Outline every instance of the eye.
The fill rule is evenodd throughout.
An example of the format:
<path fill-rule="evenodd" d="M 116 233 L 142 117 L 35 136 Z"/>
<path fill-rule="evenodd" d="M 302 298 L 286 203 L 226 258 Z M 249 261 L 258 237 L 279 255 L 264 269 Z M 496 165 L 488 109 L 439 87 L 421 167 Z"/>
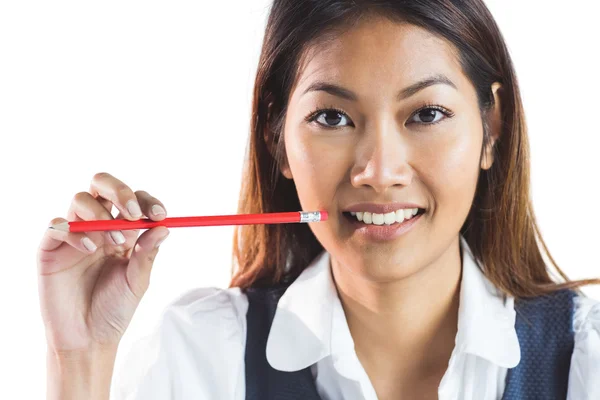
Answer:
<path fill-rule="evenodd" d="M 447 117 L 452 117 L 453 115 L 450 111 L 438 106 L 427 106 L 422 108 L 415 113 L 409 121 L 414 122 L 421 124 L 428 125 L 432 125 L 437 123 Z"/>
<path fill-rule="evenodd" d="M 354 126 L 351 120 L 344 111 L 333 107 L 321 108 L 314 111 L 309 116 L 304 119 L 308 122 L 316 121 L 320 125 L 326 128 L 336 129 L 346 126 Z M 446 118 L 450 118 L 454 116 L 452 112 L 440 106 L 434 105 L 426 105 L 414 113 L 409 122 L 414 122 L 423 125 L 432 125 L 437 123 Z"/>
<path fill-rule="evenodd" d="M 338 128 L 346 126 L 354 126 L 346 113 L 341 110 L 334 108 L 326 108 L 324 109 L 319 109 L 310 114 L 306 119 L 309 122 L 315 121 L 326 128 Z"/>

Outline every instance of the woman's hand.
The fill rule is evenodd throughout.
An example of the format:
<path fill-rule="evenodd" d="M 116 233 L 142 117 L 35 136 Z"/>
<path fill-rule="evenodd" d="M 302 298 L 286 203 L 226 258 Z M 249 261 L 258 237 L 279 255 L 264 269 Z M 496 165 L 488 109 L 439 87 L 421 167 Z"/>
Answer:
<path fill-rule="evenodd" d="M 104 348 L 116 348 L 149 284 L 150 272 L 160 244 L 170 231 L 165 227 L 156 227 L 146 231 L 138 238 L 139 230 L 100 232 L 72 233 L 48 229 L 42 238 L 37 255 L 39 299 L 49 350 L 57 354 L 79 353 Z M 162 203 L 144 191 L 133 192 L 128 186 L 108 173 L 99 173 L 93 177 L 89 192 L 80 192 L 74 196 L 67 215 L 69 221 L 113 219 L 111 212 L 113 204 L 119 211 L 117 219 L 137 220 L 144 216 L 157 221 L 166 218 L 166 211 Z M 67 221 L 61 218 L 55 218 L 49 223 L 54 224 Z"/>

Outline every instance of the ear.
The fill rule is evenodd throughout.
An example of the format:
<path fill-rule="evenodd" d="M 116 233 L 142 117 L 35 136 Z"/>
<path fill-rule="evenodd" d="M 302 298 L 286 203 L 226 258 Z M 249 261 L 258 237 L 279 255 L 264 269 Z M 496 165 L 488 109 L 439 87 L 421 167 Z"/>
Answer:
<path fill-rule="evenodd" d="M 492 84 L 491 88 L 494 100 L 494 106 L 487 112 L 487 121 L 490 137 L 490 141 L 484 150 L 482 159 L 481 160 L 481 168 L 487 170 L 491 167 L 494 161 L 494 146 L 501 134 L 502 126 L 502 102 L 501 102 L 503 87 L 498 81 Z"/>
<path fill-rule="evenodd" d="M 287 155 L 285 151 L 285 149 L 280 165 L 280 170 L 283 176 L 288 179 L 292 180 L 293 176 L 287 159 Z"/>
<path fill-rule="evenodd" d="M 279 134 L 272 129 L 271 122 L 271 113 L 272 103 L 268 105 L 267 119 L 265 131 L 263 138 L 265 142 L 267 148 L 271 156 L 274 160 L 278 160 L 279 168 L 282 175 L 288 179 L 293 179 L 287 158 L 287 155 L 285 149 L 285 144 L 281 142 L 281 148 L 282 153 L 277 157 L 277 149 L 280 145 L 278 142 L 281 139 Z"/>
<path fill-rule="evenodd" d="M 284 177 L 291 180 L 293 177 L 288 161 L 287 152 L 285 147 L 285 143 L 281 143 L 281 153 L 278 158 L 273 157 L 278 161 L 280 171 Z M 278 134 L 275 139 L 282 140 Z M 279 145 L 274 141 L 274 147 L 276 147 Z"/>

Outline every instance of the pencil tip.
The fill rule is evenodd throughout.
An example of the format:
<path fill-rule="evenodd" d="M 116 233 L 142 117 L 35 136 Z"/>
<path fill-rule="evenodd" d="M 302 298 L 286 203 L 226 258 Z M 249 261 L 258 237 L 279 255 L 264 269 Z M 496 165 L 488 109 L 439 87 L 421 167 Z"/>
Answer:
<path fill-rule="evenodd" d="M 58 230 L 60 231 L 69 232 L 69 223 L 67 222 L 62 222 L 64 223 L 60 223 L 49 226 L 48 229 Z"/>

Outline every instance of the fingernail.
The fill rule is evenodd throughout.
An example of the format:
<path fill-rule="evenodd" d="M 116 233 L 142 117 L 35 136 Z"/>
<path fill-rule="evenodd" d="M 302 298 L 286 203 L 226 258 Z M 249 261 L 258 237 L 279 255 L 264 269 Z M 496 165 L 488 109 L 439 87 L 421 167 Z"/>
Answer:
<path fill-rule="evenodd" d="M 115 244 L 120 245 L 124 243 L 125 243 L 126 239 L 122 233 L 123 232 L 117 231 L 110 231 L 110 235 Z"/>
<path fill-rule="evenodd" d="M 82 244 L 91 252 L 95 252 L 97 248 L 97 247 L 90 238 L 86 237 L 85 236 L 82 240 Z"/>
<path fill-rule="evenodd" d="M 140 218 L 142 215 L 141 210 L 139 206 L 136 201 L 132 200 L 128 201 L 126 206 L 128 211 L 132 217 L 136 218 Z"/>
<path fill-rule="evenodd" d="M 153 205 L 152 208 L 152 212 L 153 214 L 158 216 L 159 215 L 166 215 L 166 210 L 165 212 L 164 208 L 159 205 Z"/>
<path fill-rule="evenodd" d="M 158 248 L 164 241 L 169 235 L 169 233 L 167 233 L 167 234 L 156 242 L 155 247 Z"/>

